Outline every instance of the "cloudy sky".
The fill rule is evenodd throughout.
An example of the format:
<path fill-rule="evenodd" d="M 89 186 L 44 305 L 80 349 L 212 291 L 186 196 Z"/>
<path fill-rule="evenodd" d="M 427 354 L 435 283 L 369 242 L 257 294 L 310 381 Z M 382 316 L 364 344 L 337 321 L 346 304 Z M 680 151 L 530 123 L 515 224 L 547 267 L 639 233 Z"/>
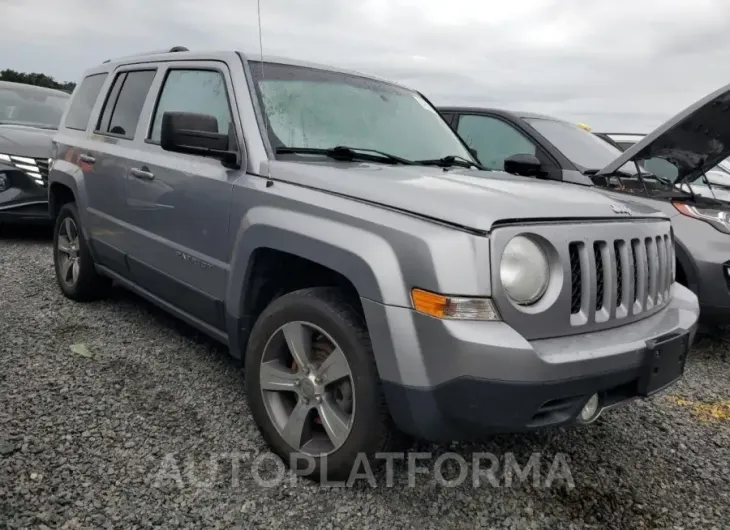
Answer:
<path fill-rule="evenodd" d="M 261 0 L 264 52 L 352 68 L 396 80 L 423 91 L 436 104 L 486 105 L 541 112 L 587 123 L 595 129 L 646 132 L 699 98 L 730 81 L 730 3 L 726 0 L 396 0 Z M 256 0 L 0 0 L 0 68 L 43 72 L 62 80 L 77 80 L 84 69 L 111 57 L 177 45 L 198 49 L 238 49 L 259 54 Z"/>

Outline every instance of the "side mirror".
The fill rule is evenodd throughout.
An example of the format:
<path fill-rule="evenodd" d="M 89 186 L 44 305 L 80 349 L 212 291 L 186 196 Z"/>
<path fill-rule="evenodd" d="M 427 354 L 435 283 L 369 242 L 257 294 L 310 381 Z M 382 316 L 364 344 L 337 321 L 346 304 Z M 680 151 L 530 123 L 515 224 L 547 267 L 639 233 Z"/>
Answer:
<path fill-rule="evenodd" d="M 233 134 L 231 130 L 226 134 L 218 133 L 218 123 L 216 118 L 210 115 L 181 112 L 165 112 L 162 119 L 161 130 L 161 147 L 167 151 L 178 152 L 216 158 L 229 165 L 240 166 L 239 155 L 237 150 L 231 146 Z"/>
<path fill-rule="evenodd" d="M 541 166 L 541 163 L 535 155 L 529 154 L 515 154 L 505 159 L 504 166 L 505 171 L 512 174 L 531 177 L 542 176 L 544 173 Z"/>

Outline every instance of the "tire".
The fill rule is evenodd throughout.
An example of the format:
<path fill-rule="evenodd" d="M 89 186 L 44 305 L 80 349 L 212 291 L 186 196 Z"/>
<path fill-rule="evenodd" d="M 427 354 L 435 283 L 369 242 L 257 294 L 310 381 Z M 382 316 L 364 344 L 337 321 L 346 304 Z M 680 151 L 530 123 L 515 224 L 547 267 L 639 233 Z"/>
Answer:
<path fill-rule="evenodd" d="M 337 288 L 308 288 L 284 295 L 272 302 L 258 318 L 252 330 L 245 358 L 245 373 L 248 403 L 260 432 L 269 446 L 294 472 L 313 480 L 347 480 L 352 471 L 363 473 L 365 469 L 358 455 L 363 452 L 372 468 L 375 453 L 392 450 L 406 439 L 396 428 L 389 415 L 381 387 L 368 332 L 362 318 Z M 301 321 L 317 327 L 332 339 L 343 353 L 350 370 L 351 378 L 331 385 L 351 383 L 353 405 L 349 425 L 349 433 L 343 443 L 328 454 L 314 455 L 290 444 L 282 435 L 281 420 L 277 428 L 276 415 L 271 413 L 261 384 L 262 362 L 264 356 L 280 350 L 290 351 L 282 335 L 286 325 L 296 325 Z M 312 419 L 313 432 L 319 428 L 326 431 L 320 405 L 315 405 Z M 300 383 L 296 394 L 291 395 L 292 401 L 300 405 L 304 399 L 304 382 Z M 330 400 L 325 393 L 325 405 Z M 280 393 L 265 392 L 267 396 Z"/>
<path fill-rule="evenodd" d="M 105 297 L 108 293 L 111 286 L 111 280 L 100 275 L 96 271 L 93 260 L 87 242 L 83 236 L 79 216 L 75 203 L 67 203 L 60 210 L 55 222 L 53 238 L 53 256 L 57 282 L 64 296 L 78 302 L 88 302 Z M 75 279 L 72 271 L 64 276 L 64 257 L 69 255 L 59 250 L 59 241 L 68 240 L 66 232 L 68 228 L 68 219 L 76 229 L 77 239 L 72 251 L 78 267 Z"/>

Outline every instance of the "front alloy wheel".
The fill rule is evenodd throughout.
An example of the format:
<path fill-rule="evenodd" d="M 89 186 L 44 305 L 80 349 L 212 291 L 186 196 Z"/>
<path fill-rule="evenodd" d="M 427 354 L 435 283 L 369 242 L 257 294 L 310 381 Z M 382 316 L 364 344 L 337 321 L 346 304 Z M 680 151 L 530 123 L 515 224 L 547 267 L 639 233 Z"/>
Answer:
<path fill-rule="evenodd" d="M 279 433 L 293 449 L 312 456 L 321 456 L 329 454 L 341 447 L 349 436 L 355 411 L 352 372 L 343 351 L 329 335 L 312 323 L 301 321 L 286 323 L 272 335 L 264 349 L 259 375 L 261 392 L 267 412 Z"/>
<path fill-rule="evenodd" d="M 247 400 L 257 426 L 271 449 L 296 472 L 311 479 L 347 480 L 364 456 L 374 467 L 379 464 L 375 455 L 394 449 L 406 440 L 394 425 L 386 405 L 365 320 L 352 296 L 334 287 L 312 287 L 284 294 L 269 304 L 258 318 L 251 331 L 245 358 L 246 370 Z"/>

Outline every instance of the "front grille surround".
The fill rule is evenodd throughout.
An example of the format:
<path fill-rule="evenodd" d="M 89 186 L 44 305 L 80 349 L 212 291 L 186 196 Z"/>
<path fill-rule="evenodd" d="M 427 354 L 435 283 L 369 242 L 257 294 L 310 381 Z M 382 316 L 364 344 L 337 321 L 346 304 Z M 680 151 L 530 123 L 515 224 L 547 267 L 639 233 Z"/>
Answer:
<path fill-rule="evenodd" d="M 47 186 L 50 166 L 51 162 L 51 158 L 37 158 L 8 154 L 0 154 L 0 162 L 9 163 L 18 169 L 24 171 L 36 184 L 43 186 Z"/>
<path fill-rule="evenodd" d="M 502 226 L 493 230 L 490 236 L 492 243 L 492 273 L 493 298 L 504 320 L 528 339 L 547 338 L 609 329 L 645 318 L 663 309 L 671 299 L 673 250 L 670 222 L 663 219 L 629 219 L 620 221 L 596 221 L 581 223 L 542 223 Z M 547 243 L 552 263 L 551 285 L 544 299 L 527 308 L 518 306 L 509 299 L 499 283 L 499 266 L 504 247 L 515 235 L 523 235 Z"/>

